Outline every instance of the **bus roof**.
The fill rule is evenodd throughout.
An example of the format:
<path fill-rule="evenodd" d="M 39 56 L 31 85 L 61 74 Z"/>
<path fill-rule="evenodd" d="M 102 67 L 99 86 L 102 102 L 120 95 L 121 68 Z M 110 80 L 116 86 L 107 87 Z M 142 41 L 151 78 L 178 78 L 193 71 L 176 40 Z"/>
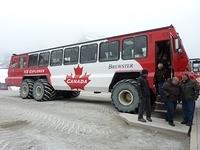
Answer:
<path fill-rule="evenodd" d="M 12 54 L 15 55 L 23 55 L 33 53 L 41 52 L 50 50 L 62 48 L 72 46 L 80 45 L 89 43 L 96 42 L 103 40 L 113 39 L 118 38 L 125 36 L 135 35 L 144 33 L 149 32 L 161 30 L 168 29 L 174 29 L 174 26 L 172 25 L 168 26 L 166 26 L 164 27 L 158 28 L 147 30 L 136 32 L 125 34 L 115 36 L 103 38 L 99 39 L 93 40 L 82 42 L 71 44 L 61 46 L 55 47 L 44 49 L 39 50 L 35 51 L 31 51 L 26 53 L 16 54 Z"/>

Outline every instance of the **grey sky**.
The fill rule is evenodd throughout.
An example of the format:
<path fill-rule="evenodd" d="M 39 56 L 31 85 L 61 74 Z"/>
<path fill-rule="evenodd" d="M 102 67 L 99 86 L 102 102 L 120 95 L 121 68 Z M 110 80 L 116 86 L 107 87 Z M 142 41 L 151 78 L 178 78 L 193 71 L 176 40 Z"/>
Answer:
<path fill-rule="evenodd" d="M 200 49 L 199 51 L 200 43 L 199 39 L 200 31 L 200 1 L 196 0 L 169 0 L 165 1 L 157 0 L 122 0 L 124 1 L 116 0 L 73 0 L 69 1 L 65 0 L 16 0 L 18 1 L 10 0 L 0 0 L 0 57 L 5 57 L 5 54 L 10 53 L 18 53 L 26 51 L 32 51 L 40 49 L 58 46 L 77 42 L 81 40 L 90 39 L 128 33 L 143 30 L 165 26 L 172 24 L 175 26 L 181 37 L 188 54 L 191 58 L 196 57 L 200 57 Z"/>

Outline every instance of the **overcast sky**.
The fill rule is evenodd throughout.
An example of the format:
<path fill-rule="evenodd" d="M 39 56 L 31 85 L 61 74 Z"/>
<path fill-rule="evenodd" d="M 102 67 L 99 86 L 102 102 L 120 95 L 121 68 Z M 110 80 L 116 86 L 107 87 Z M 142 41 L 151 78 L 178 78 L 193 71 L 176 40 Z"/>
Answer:
<path fill-rule="evenodd" d="M 164 1 L 160 0 L 73 0 L 69 1 L 65 0 L 0 0 L 0 58 L 5 57 L 5 53 L 18 53 L 26 51 L 31 51 L 74 43 L 83 40 L 116 35 L 165 26 L 173 24 L 181 37 L 188 54 L 190 58 L 200 57 L 200 0 L 168 0 Z"/>

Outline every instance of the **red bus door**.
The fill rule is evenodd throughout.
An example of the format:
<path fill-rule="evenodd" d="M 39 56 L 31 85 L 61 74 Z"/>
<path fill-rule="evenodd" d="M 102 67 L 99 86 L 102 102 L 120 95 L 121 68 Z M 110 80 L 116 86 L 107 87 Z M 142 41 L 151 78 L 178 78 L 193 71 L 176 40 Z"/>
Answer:
<path fill-rule="evenodd" d="M 27 65 L 27 55 L 15 56 L 16 55 L 12 56 L 11 61 L 8 72 L 8 77 L 9 83 L 12 83 L 12 85 L 19 86 L 21 83 L 23 76 L 24 71 L 23 68 L 25 68 Z"/>

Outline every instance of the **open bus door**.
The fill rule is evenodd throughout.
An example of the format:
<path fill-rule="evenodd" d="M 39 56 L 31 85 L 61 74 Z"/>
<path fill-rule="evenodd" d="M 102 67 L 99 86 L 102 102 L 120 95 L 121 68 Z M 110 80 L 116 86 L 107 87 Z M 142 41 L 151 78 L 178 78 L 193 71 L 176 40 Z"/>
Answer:
<path fill-rule="evenodd" d="M 155 46 L 156 44 L 156 64 L 155 68 L 157 69 L 157 65 L 160 63 L 162 63 L 164 67 L 167 72 L 167 78 L 171 78 L 172 75 L 174 71 L 173 70 L 174 66 L 172 65 L 174 65 L 173 60 L 174 60 L 173 51 L 173 44 L 170 39 L 164 39 L 166 40 L 156 41 Z"/>
<path fill-rule="evenodd" d="M 170 67 L 171 71 L 170 77 L 172 78 L 174 75 L 174 71 L 175 65 L 174 61 L 176 60 L 175 57 L 175 55 L 173 54 L 175 51 L 175 41 L 174 43 L 175 39 L 171 33 L 170 34 L 170 50 L 171 54 L 170 52 L 171 58 L 171 69 Z"/>

